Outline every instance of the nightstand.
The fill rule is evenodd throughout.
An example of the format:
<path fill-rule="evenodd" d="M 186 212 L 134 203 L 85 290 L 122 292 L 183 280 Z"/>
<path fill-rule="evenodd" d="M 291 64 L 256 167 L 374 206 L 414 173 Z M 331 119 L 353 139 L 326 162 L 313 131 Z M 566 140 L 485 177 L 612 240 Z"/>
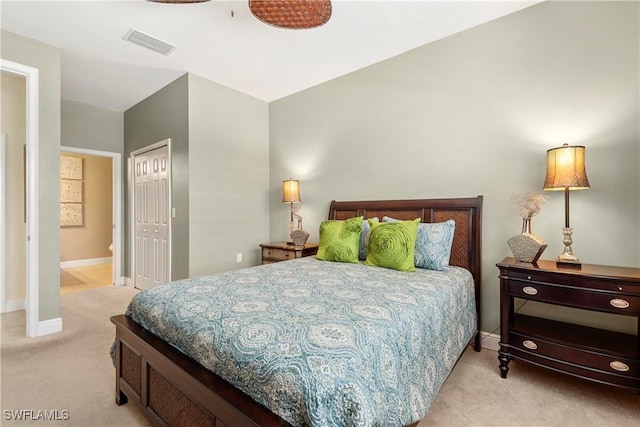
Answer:
<path fill-rule="evenodd" d="M 636 329 L 640 331 L 640 268 L 631 268 L 582 264 L 580 269 L 558 267 L 555 261 L 539 261 L 535 264 L 518 263 L 512 258 L 506 258 L 496 266 L 500 269 L 500 336 L 499 366 L 502 378 L 506 378 L 510 359 L 519 360 L 589 380 L 640 392 L 640 338 L 636 335 L 611 331 L 527 315 L 514 313 L 514 298 L 607 313 L 635 317 Z"/>
<path fill-rule="evenodd" d="M 318 248 L 318 244 L 311 243 L 307 243 L 303 246 L 295 246 L 283 241 L 280 242 L 264 243 L 260 245 L 262 253 L 262 264 L 284 261 L 303 257 L 316 255 Z"/>

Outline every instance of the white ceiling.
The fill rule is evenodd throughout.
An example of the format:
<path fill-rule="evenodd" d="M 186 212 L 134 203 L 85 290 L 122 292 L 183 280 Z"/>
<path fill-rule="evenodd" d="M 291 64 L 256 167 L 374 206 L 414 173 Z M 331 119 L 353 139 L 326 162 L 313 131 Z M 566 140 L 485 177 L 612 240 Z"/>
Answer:
<path fill-rule="evenodd" d="M 123 112 L 186 72 L 191 72 L 268 102 L 275 100 L 442 38 L 535 4 L 541 0 L 463 1 L 334 0 L 332 17 L 323 27 L 305 30 L 279 29 L 260 22 L 249 12 L 247 0 L 223 1 L 217 0 L 196 4 L 162 4 L 139 0 L 117 1 L 94 0 L 74 1 L 19 1 L 1 0 L 1 28 L 60 48 L 62 61 L 62 98 Z M 131 27 L 177 46 L 171 54 L 165 56 L 121 39 Z"/>

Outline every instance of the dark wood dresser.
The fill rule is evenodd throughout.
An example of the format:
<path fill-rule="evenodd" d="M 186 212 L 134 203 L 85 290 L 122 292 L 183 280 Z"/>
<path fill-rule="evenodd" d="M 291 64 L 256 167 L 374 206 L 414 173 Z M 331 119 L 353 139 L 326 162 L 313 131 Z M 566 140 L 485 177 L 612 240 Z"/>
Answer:
<path fill-rule="evenodd" d="M 264 243 L 260 244 L 262 252 L 262 264 L 284 261 L 297 258 L 316 255 L 319 244 L 307 243 L 303 246 L 295 246 L 286 242 L 282 241 L 280 242 Z"/>
<path fill-rule="evenodd" d="M 640 392 L 640 321 L 640 269 L 583 264 L 580 269 L 573 267 L 562 268 L 557 266 L 555 261 L 539 261 L 535 264 L 520 263 L 511 258 L 506 258 L 496 266 L 500 269 L 500 335 L 499 366 L 503 379 L 507 376 L 510 360 L 516 359 L 586 379 L 635 391 Z M 635 317 L 636 335 L 616 332 L 538 317 L 514 313 L 514 298 L 627 316 Z"/>

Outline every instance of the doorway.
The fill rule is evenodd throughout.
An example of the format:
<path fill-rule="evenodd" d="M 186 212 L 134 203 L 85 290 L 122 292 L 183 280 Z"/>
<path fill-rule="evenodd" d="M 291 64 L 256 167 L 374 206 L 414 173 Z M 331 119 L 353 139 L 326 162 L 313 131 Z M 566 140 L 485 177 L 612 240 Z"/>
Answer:
<path fill-rule="evenodd" d="M 26 134 L 26 119 L 25 115 L 26 99 L 26 83 L 24 77 L 8 74 L 3 72 L 1 77 L 2 103 L 1 111 L 2 135 L 2 189 L 2 221 L 0 241 L 3 247 L 0 251 L 2 257 L 1 276 L 3 294 L 2 299 L 3 303 L 2 312 L 25 310 L 27 264 L 26 257 L 27 241 L 25 199 L 25 166 L 24 161 Z"/>
<path fill-rule="evenodd" d="M 38 123 L 38 88 L 39 74 L 38 69 L 22 64 L 0 59 L 0 73 L 4 76 L 15 76 L 25 80 L 25 126 L 26 134 L 23 154 L 25 194 L 23 200 L 24 217 L 23 221 L 26 225 L 26 262 L 26 273 L 25 288 L 23 303 L 26 320 L 26 337 L 33 337 L 61 331 L 61 322 L 57 319 L 40 324 L 38 310 L 39 306 L 38 297 L 39 279 L 38 275 L 39 263 L 39 235 L 38 228 L 39 206 L 39 188 L 37 176 L 38 168 L 38 144 L 39 138 Z M 0 282 L 1 289 L 0 296 L 0 308 L 4 311 L 8 311 L 6 305 L 6 283 Z M 6 263 L 6 249 L 0 253 L 4 259 L 0 259 L 0 264 Z M 3 216 L 7 213 L 5 208 Z"/>
<path fill-rule="evenodd" d="M 134 286 L 141 289 L 146 289 L 156 285 L 168 282 L 171 277 L 171 160 L 170 139 L 168 139 L 136 151 L 131 154 L 130 170 L 132 197 L 131 203 L 133 224 L 131 241 L 133 246 L 131 263 Z"/>
<path fill-rule="evenodd" d="M 68 203 L 73 207 L 81 201 L 81 218 L 73 223 L 73 219 L 65 221 L 61 213 L 61 294 L 98 287 L 125 284 L 122 273 L 122 170 L 120 153 L 65 146 L 61 146 L 61 156 L 71 157 L 70 163 L 82 166 L 81 188 L 83 196 L 75 202 Z M 61 190 L 61 211 L 65 196 Z M 82 248 L 78 247 L 77 241 L 81 241 Z"/>

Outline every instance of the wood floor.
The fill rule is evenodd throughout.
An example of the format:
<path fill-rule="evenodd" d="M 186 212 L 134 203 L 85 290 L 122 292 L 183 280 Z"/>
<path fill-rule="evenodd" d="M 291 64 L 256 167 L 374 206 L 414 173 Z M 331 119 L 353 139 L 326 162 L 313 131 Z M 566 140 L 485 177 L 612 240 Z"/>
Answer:
<path fill-rule="evenodd" d="M 113 285 L 112 263 L 107 264 L 103 264 L 75 267 L 60 269 L 60 293 L 63 295 L 75 292 L 104 287 Z"/>

